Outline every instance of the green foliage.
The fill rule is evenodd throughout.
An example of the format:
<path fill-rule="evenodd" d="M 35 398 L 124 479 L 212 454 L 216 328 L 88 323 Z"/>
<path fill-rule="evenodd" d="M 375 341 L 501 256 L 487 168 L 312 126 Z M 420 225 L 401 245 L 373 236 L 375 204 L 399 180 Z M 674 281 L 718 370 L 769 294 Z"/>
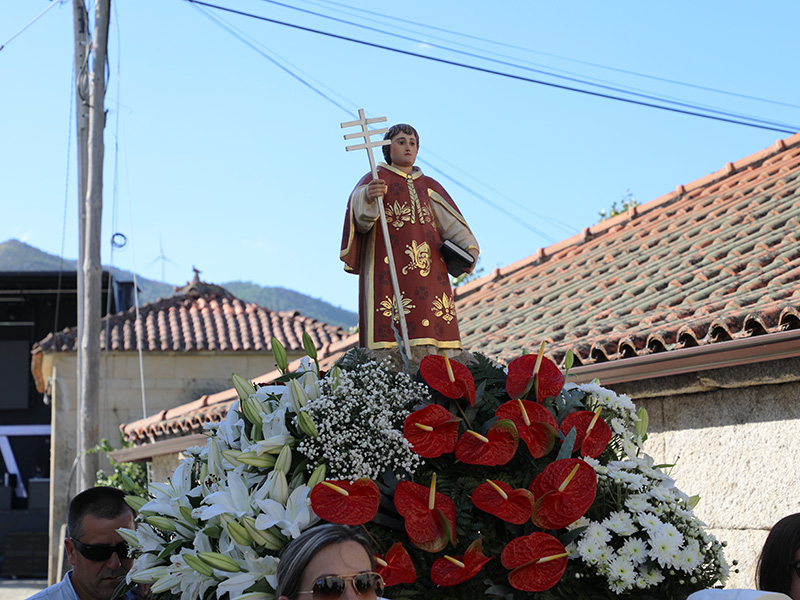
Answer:
<path fill-rule="evenodd" d="M 626 190 L 626 193 L 620 201 L 620 206 L 617 208 L 617 201 L 613 202 L 610 209 L 604 209 L 599 212 L 600 220 L 597 222 L 601 222 L 626 212 L 631 208 L 639 205 L 630 190 Z"/>
<path fill-rule="evenodd" d="M 105 437 L 93 448 L 86 453 L 102 453 L 110 463 L 113 470 L 112 474 L 108 475 L 102 470 L 98 471 L 96 477 L 96 485 L 114 487 L 134 495 L 146 495 L 147 485 L 147 473 L 146 466 L 142 463 L 118 463 L 109 455 L 115 449 Z M 132 448 L 133 443 L 122 441 L 122 448 Z"/>

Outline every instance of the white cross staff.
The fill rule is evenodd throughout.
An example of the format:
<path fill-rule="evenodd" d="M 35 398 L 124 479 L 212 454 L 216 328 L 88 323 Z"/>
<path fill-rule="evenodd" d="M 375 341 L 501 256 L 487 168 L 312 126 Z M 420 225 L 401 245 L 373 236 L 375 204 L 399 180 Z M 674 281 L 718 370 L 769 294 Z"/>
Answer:
<path fill-rule="evenodd" d="M 373 179 L 378 179 L 377 169 L 372 150 L 373 148 L 392 144 L 390 140 L 371 141 L 370 136 L 375 135 L 382 135 L 387 132 L 388 128 L 373 130 L 368 129 L 367 125 L 387 121 L 387 117 L 380 117 L 367 119 L 363 109 L 359 109 L 359 120 L 341 123 L 342 129 L 360 125 L 361 131 L 343 135 L 345 140 L 364 137 L 365 142 L 345 147 L 347 151 L 366 149 L 368 154 Z M 391 244 L 383 202 L 383 195 L 377 198 L 379 210 L 380 221 L 386 248 L 391 281 L 393 287 L 404 347 L 407 358 L 411 356 L 405 313 Z"/>

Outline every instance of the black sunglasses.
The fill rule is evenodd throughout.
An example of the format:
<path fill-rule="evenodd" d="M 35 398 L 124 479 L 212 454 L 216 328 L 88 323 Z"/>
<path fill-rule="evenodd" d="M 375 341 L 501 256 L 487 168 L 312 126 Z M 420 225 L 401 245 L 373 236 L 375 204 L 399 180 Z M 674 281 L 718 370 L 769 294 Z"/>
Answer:
<path fill-rule="evenodd" d="M 121 560 L 128 558 L 128 544 L 124 542 L 113 546 L 102 544 L 85 544 L 71 537 L 70 539 L 81 554 L 87 559 L 94 562 L 106 562 L 115 552 Z"/>
<path fill-rule="evenodd" d="M 384 588 L 384 583 L 382 578 L 378 573 L 372 572 L 367 572 L 349 576 L 327 576 L 317 579 L 313 584 L 311 591 L 302 591 L 298 594 L 312 594 L 313 600 L 337 600 L 343 596 L 348 582 L 351 582 L 358 595 L 364 597 L 372 593 L 379 597 L 382 593 Z"/>

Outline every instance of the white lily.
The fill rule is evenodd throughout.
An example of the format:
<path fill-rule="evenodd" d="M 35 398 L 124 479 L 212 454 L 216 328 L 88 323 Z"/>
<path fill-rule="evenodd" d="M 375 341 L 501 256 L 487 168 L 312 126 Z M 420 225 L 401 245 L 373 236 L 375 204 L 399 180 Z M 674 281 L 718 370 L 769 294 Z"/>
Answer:
<path fill-rule="evenodd" d="M 189 550 L 183 550 L 181 554 L 171 556 L 171 569 L 172 573 L 178 580 L 181 600 L 195 600 L 199 598 L 203 598 L 207 590 L 218 584 L 218 578 L 203 575 L 187 564 L 184 558 L 184 554 L 190 554 L 196 557 L 196 552 Z M 177 594 L 178 589 L 172 588 L 173 594 Z M 220 574 L 216 570 L 215 574 Z"/>
<path fill-rule="evenodd" d="M 286 406 L 281 406 L 268 414 L 262 414 L 262 427 L 264 440 L 255 443 L 249 448 L 259 454 L 270 451 L 282 449 L 285 445 L 293 443 L 294 439 L 286 426 Z"/>
<path fill-rule="evenodd" d="M 268 584 L 274 589 L 277 584 L 277 572 L 278 560 L 271 556 L 260 557 L 251 551 L 246 551 L 239 562 L 242 563 L 243 571 L 232 575 L 218 585 L 217 590 L 217 598 L 221 598 L 227 591 L 231 599 L 242 597 L 246 589 L 253 585 L 262 578 L 266 579 Z"/>
<path fill-rule="evenodd" d="M 212 493 L 205 497 L 202 503 L 207 506 L 202 506 L 195 510 L 193 514 L 197 518 L 204 520 L 223 514 L 228 514 L 238 518 L 251 513 L 250 495 L 246 481 L 239 470 L 228 471 L 227 487 L 220 486 L 220 490 Z"/>
<path fill-rule="evenodd" d="M 292 538 L 298 537 L 302 531 L 319 519 L 312 511 L 309 498 L 310 488 L 305 485 L 301 485 L 291 493 L 285 506 L 269 498 L 257 501 L 258 506 L 263 512 L 256 518 L 256 526 L 260 529 L 265 530 L 277 525 L 283 535 Z"/>
<path fill-rule="evenodd" d="M 304 386 L 298 379 L 292 379 L 287 383 L 283 398 L 288 401 L 288 403 L 294 413 L 299 413 L 301 408 L 307 405 L 309 399 Z"/>

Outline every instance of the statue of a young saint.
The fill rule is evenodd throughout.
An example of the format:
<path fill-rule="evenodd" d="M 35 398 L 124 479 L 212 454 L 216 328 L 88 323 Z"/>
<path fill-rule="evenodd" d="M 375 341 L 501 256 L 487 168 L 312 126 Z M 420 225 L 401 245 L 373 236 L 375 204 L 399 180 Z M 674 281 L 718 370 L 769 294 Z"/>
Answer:
<path fill-rule="evenodd" d="M 414 165 L 419 147 L 419 136 L 411 125 L 399 124 L 391 127 L 384 136 L 392 142 L 382 148 L 386 162 L 378 166 L 378 180 L 368 173 L 358 183 L 349 198 L 340 255 L 346 270 L 359 275 L 359 320 L 360 346 L 372 350 L 397 348 L 395 329 L 399 332 L 397 306 L 390 276 L 386 248 L 381 227 L 376 223 L 379 218 L 378 198 L 382 196 L 406 322 L 410 347 L 418 357 L 447 350 L 452 354 L 462 349 L 450 279 L 441 249 L 442 243 L 447 239 L 464 249 L 476 260 L 479 253 L 478 243 L 458 208 L 442 186 Z"/>

